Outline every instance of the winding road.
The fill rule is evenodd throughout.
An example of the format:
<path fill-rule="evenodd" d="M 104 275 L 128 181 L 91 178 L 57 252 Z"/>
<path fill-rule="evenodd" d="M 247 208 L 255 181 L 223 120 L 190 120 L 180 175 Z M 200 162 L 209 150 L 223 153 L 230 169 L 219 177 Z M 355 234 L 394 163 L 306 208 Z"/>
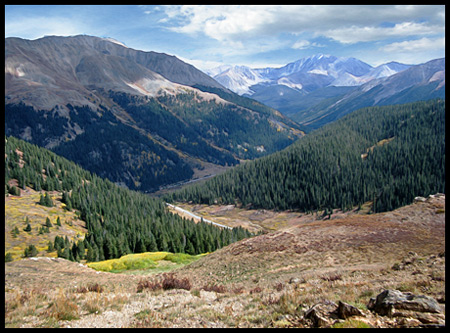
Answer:
<path fill-rule="evenodd" d="M 187 214 L 192 217 L 197 219 L 201 219 L 203 218 L 203 221 L 223 228 L 232 229 L 231 227 L 220 224 L 217 223 L 210 220 L 206 219 L 200 216 L 196 215 L 189 211 L 174 205 L 168 203 L 164 203 L 168 206 L 176 210 Z"/>

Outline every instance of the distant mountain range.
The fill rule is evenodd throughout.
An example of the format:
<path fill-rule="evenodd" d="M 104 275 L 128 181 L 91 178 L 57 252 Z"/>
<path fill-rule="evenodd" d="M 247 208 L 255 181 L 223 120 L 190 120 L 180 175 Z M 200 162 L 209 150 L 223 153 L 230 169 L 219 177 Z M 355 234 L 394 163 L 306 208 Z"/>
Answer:
<path fill-rule="evenodd" d="M 343 114 L 356 110 L 352 105 L 359 107 L 379 105 L 384 105 L 390 101 L 408 102 L 436 97 L 445 98 L 445 59 L 440 59 L 426 64 L 410 65 L 392 62 L 373 67 L 355 58 L 345 58 L 320 54 L 304 58 L 279 68 L 251 68 L 244 66 L 224 66 L 206 71 L 220 83 L 231 90 L 241 95 L 253 98 L 276 109 L 300 123 L 313 129 L 317 128 Z M 361 92 L 367 92 L 376 86 L 384 91 L 383 95 L 370 97 L 362 96 Z M 342 100 L 346 100 L 347 112 L 334 111 L 335 103 L 340 104 Z M 390 82 L 390 77 L 394 77 L 395 90 Z M 403 90 L 407 88 L 415 90 L 414 94 Z M 350 102 L 353 96 L 358 96 L 358 101 Z M 409 71 L 403 76 L 396 76 L 405 71 Z M 371 91 L 371 95 L 376 95 L 375 91 Z M 329 112 L 335 116 L 327 116 Z M 396 97 L 388 98 L 387 95 Z"/>
<path fill-rule="evenodd" d="M 315 128 L 336 120 L 343 116 L 360 108 L 371 106 L 377 106 L 406 103 L 437 98 L 445 99 L 445 58 L 430 61 L 424 64 L 413 66 L 405 70 L 390 76 L 374 79 L 362 85 L 349 90 L 344 94 L 325 99 L 308 109 L 292 115 L 292 118 L 305 125 Z"/>
<path fill-rule="evenodd" d="M 377 78 L 389 76 L 411 67 L 402 63 L 392 62 L 375 67 L 375 68 L 355 58 L 345 58 L 321 54 L 317 54 L 288 64 L 280 68 L 252 68 L 245 66 L 224 66 L 207 70 L 206 73 L 210 75 L 225 87 L 241 95 L 253 95 L 263 86 L 270 86 L 283 85 L 304 92 L 309 93 L 317 89 L 329 86 L 357 86 Z"/>
<path fill-rule="evenodd" d="M 160 53 L 134 50 L 114 40 L 83 35 L 68 37 L 49 36 L 35 40 L 5 38 L 5 133 L 51 149 L 55 152 L 78 163 L 85 168 L 129 188 L 145 191 L 152 191 L 163 185 L 190 179 L 195 176 L 206 173 L 205 169 L 215 165 L 228 166 L 238 164 L 240 159 L 251 159 L 277 151 L 287 146 L 303 135 L 300 126 L 277 111 L 254 100 L 237 95 L 201 71 L 175 57 Z"/>

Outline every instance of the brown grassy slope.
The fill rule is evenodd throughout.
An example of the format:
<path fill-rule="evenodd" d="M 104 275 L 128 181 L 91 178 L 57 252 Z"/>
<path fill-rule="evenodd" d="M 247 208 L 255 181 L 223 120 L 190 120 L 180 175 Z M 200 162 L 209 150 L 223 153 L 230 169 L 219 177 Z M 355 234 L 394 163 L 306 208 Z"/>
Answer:
<path fill-rule="evenodd" d="M 445 251 L 445 197 L 438 197 L 400 208 L 391 212 L 369 215 L 354 215 L 336 219 L 307 222 L 232 244 L 179 271 L 179 273 L 191 277 L 195 275 L 196 279 L 221 284 L 264 285 L 287 281 L 292 277 L 300 277 L 323 272 L 360 270 L 369 266 L 373 268 L 392 265 L 400 260 L 411 251 L 423 256 Z"/>
<path fill-rule="evenodd" d="M 188 278 L 192 285 L 191 291 L 177 289 L 137 292 L 137 286 L 142 279 L 153 280 L 159 277 L 144 271 L 139 275 L 132 275 L 96 272 L 80 264 L 54 258 L 26 259 L 5 264 L 5 327 L 276 327 L 297 326 L 304 310 L 321 300 L 342 301 L 356 305 L 367 313 L 366 306 L 370 298 L 388 288 L 432 296 L 440 302 L 445 311 L 445 202 L 445 197 L 438 197 L 397 209 L 392 212 L 371 215 L 351 216 L 336 220 L 308 221 L 266 234 L 232 244 L 174 272 L 179 279 Z M 395 320 L 376 318 L 370 322 L 372 327 L 395 327 Z M 105 290 L 100 293 L 82 292 L 79 288 L 98 284 Z M 225 292 L 203 291 L 207 287 L 224 287 Z"/>

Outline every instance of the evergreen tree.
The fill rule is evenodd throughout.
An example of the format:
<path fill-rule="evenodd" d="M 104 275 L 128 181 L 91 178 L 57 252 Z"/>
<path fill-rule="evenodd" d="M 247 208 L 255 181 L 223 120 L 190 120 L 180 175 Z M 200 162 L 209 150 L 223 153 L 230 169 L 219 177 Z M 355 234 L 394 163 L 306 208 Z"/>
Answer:
<path fill-rule="evenodd" d="M 45 226 L 49 228 L 53 226 L 49 218 L 50 217 L 46 217 L 46 219 Z"/>
<path fill-rule="evenodd" d="M 9 262 L 13 261 L 13 257 L 12 257 L 11 253 L 7 252 L 5 255 L 5 263 L 8 262 Z"/>
<path fill-rule="evenodd" d="M 27 257 L 35 257 L 38 253 L 38 252 L 35 246 L 33 245 L 29 245 L 24 251 L 24 256 Z"/>
<path fill-rule="evenodd" d="M 15 186 L 11 186 L 13 187 L 10 187 L 8 192 L 12 195 L 16 196 L 20 196 L 20 190 Z"/>

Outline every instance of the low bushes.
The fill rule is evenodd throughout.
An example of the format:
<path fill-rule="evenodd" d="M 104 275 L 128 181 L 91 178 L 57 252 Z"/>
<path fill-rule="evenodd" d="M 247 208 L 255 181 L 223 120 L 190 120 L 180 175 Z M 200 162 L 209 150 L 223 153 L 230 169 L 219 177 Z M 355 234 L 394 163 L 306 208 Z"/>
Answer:
<path fill-rule="evenodd" d="M 164 290 L 175 289 L 179 289 L 190 290 L 192 286 L 188 278 L 179 279 L 175 277 L 175 273 L 168 273 L 162 275 L 162 281 L 151 281 L 145 280 L 139 281 L 137 288 L 137 292 L 141 292 L 145 289 L 148 289 L 152 291 L 163 289 Z"/>

